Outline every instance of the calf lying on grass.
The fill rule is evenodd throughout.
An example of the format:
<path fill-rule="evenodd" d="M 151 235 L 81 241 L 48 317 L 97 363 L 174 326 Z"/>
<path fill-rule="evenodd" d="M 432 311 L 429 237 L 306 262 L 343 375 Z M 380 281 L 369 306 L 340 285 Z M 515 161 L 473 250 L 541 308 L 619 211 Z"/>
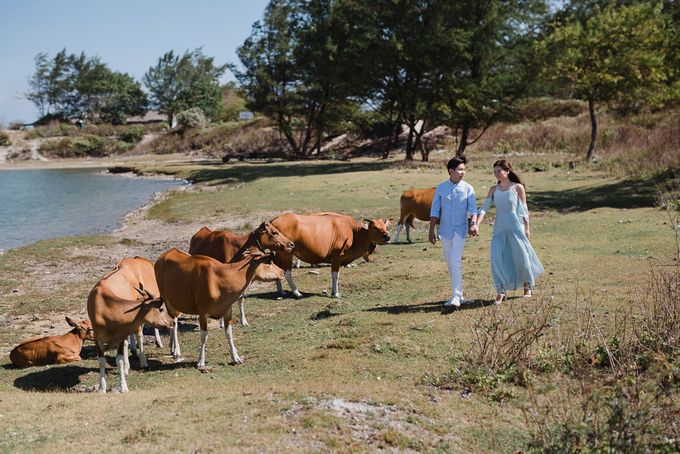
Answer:
<path fill-rule="evenodd" d="M 10 354 L 10 360 L 15 366 L 22 367 L 39 366 L 51 364 L 61 364 L 81 360 L 80 355 L 84 340 L 94 340 L 92 327 L 89 320 L 81 320 L 77 322 L 66 316 L 67 323 L 74 328 L 69 332 L 63 335 L 43 337 L 35 337 L 24 341 L 12 350 Z"/>

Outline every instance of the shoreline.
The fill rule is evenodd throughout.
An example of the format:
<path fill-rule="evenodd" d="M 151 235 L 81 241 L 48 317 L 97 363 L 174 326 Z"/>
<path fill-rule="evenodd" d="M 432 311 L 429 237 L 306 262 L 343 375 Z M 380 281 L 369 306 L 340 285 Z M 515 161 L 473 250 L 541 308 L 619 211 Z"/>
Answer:
<path fill-rule="evenodd" d="M 118 161 L 112 161 L 102 158 L 108 165 L 101 161 L 88 160 L 85 166 L 83 162 L 56 163 L 52 166 L 43 166 L 41 161 L 37 166 L 30 166 L 18 168 L 6 168 L 0 164 L 0 171 L 25 170 L 58 170 L 81 169 L 101 169 L 97 174 L 108 176 L 145 180 L 153 180 L 176 181 L 180 185 L 173 187 L 169 187 L 163 190 L 151 192 L 147 201 L 142 205 L 132 209 L 119 218 L 114 227 L 106 231 L 95 231 L 88 233 L 53 236 L 32 240 L 22 244 L 4 249 L 0 249 L 0 256 L 12 251 L 34 245 L 40 241 L 76 238 L 82 236 L 97 236 L 116 235 L 144 219 L 144 214 L 151 208 L 165 199 L 172 191 L 183 191 L 194 185 L 191 181 L 170 175 L 158 173 L 140 174 L 132 170 L 125 172 L 108 172 L 109 168 L 114 167 L 113 163 Z"/>

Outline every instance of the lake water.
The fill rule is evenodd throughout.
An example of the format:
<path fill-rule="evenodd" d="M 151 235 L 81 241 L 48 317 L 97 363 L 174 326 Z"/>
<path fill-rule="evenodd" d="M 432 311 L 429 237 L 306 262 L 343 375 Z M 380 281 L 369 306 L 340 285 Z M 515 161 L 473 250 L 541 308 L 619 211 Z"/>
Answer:
<path fill-rule="evenodd" d="M 16 247 L 47 238 L 110 232 L 121 226 L 126 214 L 148 203 L 153 193 L 184 184 L 177 180 L 147 179 L 101 173 L 103 169 L 51 169 L 47 170 L 16 170 L 0 171 L 0 251 Z"/>

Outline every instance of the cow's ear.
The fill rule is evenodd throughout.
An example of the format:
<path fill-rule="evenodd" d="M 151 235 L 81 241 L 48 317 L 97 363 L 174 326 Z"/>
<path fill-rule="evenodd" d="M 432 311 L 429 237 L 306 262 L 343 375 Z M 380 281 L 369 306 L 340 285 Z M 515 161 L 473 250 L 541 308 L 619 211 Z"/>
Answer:
<path fill-rule="evenodd" d="M 77 324 L 69 317 L 67 315 L 65 318 L 67 323 L 72 327 L 76 327 Z"/>
<path fill-rule="evenodd" d="M 367 219 L 364 219 L 361 224 L 362 228 L 368 231 L 370 224 L 371 221 Z"/>
<path fill-rule="evenodd" d="M 394 224 L 395 220 L 394 218 L 388 218 L 390 219 L 386 219 L 385 218 L 384 223 L 387 228 L 388 226 Z"/>

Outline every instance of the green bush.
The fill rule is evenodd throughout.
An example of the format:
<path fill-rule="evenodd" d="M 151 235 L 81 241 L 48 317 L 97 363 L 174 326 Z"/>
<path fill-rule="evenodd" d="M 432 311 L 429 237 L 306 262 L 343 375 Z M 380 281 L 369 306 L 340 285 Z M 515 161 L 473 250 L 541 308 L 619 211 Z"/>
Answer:
<path fill-rule="evenodd" d="M 207 124 L 207 120 L 202 110 L 198 107 L 194 107 L 183 111 L 177 114 L 176 118 L 178 127 L 182 130 L 187 130 L 191 129 L 204 128 Z"/>
<path fill-rule="evenodd" d="M 133 126 L 122 133 L 119 137 L 120 140 L 129 144 L 134 144 L 140 142 L 143 138 L 145 134 L 145 129 L 141 126 Z"/>
<path fill-rule="evenodd" d="M 0 146 L 9 146 L 11 145 L 11 141 L 8 134 L 4 132 L 0 131 Z"/>

